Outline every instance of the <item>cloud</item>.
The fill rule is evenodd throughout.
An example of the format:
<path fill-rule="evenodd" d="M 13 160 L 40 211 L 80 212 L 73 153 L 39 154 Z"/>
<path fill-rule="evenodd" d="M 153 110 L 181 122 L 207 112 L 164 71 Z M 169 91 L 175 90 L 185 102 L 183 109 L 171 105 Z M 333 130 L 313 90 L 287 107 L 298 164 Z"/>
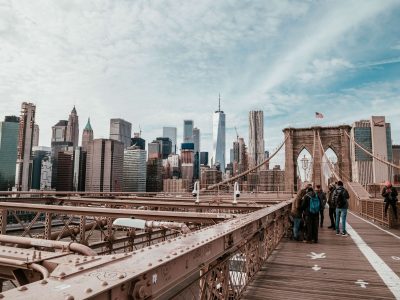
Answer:
<path fill-rule="evenodd" d="M 120 117 L 131 122 L 136 132 L 141 124 L 144 138 L 149 142 L 161 134 L 163 126 L 178 126 L 178 135 L 182 135 L 183 119 L 193 119 L 205 137 L 202 143 L 204 150 L 211 151 L 212 112 L 216 109 L 219 91 L 222 96 L 222 108 L 226 113 L 228 146 L 236 138 L 234 126 L 247 141 L 248 110 L 264 109 L 266 145 L 270 149 L 278 145 L 282 135 L 281 129 L 287 125 L 302 126 L 310 123 L 309 111 L 330 112 L 333 102 L 360 104 L 353 109 L 366 109 L 375 105 L 374 99 L 396 98 L 388 86 L 382 86 L 388 94 L 367 95 L 362 79 L 353 86 L 331 88 L 344 71 L 351 70 L 356 76 L 362 73 L 361 62 L 380 62 L 383 68 L 396 61 L 383 61 L 381 57 L 397 57 L 365 46 L 372 29 L 376 27 L 374 44 L 396 45 L 399 41 L 388 37 L 387 24 L 396 29 L 399 25 L 398 6 L 396 1 L 372 2 L 356 1 L 331 3 L 292 1 L 241 1 L 235 3 L 228 1 L 121 1 L 49 1 L 1 1 L 0 6 L 0 108 L 4 115 L 18 114 L 21 101 L 31 101 L 37 104 L 37 121 L 41 128 L 40 144 L 50 145 L 51 127 L 60 119 L 66 119 L 74 104 L 77 108 L 82 129 L 90 116 L 96 137 L 108 137 L 109 118 Z M 351 118 L 355 114 L 348 109 L 342 116 Z"/>
<path fill-rule="evenodd" d="M 343 59 L 339 58 L 331 58 L 333 59 L 325 60 L 317 59 L 313 60 L 311 64 L 306 71 L 301 73 L 297 75 L 300 82 L 305 83 L 315 82 L 337 74 L 339 72 L 346 69 L 353 68 L 353 64 Z"/>

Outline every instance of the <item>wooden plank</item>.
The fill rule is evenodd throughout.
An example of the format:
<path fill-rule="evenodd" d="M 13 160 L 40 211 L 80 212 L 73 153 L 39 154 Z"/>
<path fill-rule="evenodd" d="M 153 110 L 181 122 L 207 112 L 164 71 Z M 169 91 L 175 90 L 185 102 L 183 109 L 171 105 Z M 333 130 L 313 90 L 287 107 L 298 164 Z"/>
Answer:
<path fill-rule="evenodd" d="M 319 230 L 319 244 L 311 244 L 287 240 L 283 240 L 274 253 L 249 285 L 242 299 L 394 299 L 394 296 L 349 236 L 337 236 L 334 230 L 324 228 Z M 349 215 L 348 220 L 352 227 L 398 275 L 400 271 L 400 262 L 392 258 L 396 252 L 400 256 L 400 240 L 387 234 L 355 217 Z M 326 258 L 311 259 L 311 251 Z M 368 283 L 365 289 L 355 282 L 362 280 Z"/>

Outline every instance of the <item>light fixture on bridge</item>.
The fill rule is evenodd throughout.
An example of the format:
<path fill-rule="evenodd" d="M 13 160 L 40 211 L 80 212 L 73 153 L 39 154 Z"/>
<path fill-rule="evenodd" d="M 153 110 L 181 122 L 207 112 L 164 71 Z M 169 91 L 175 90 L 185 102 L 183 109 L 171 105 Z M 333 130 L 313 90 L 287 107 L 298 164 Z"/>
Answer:
<path fill-rule="evenodd" d="M 304 155 L 302 159 L 300 160 L 302 164 L 302 168 L 304 171 L 304 181 L 307 181 L 307 175 L 306 170 L 308 169 L 309 165 L 309 159 Z"/>

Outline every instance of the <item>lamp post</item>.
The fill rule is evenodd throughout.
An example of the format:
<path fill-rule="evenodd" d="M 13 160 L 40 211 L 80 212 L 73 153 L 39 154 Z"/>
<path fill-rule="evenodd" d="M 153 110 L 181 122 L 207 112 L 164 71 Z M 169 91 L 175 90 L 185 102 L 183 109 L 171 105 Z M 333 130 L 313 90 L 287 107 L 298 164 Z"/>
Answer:
<path fill-rule="evenodd" d="M 307 178 L 306 171 L 307 170 L 309 163 L 309 159 L 304 155 L 302 159 L 301 158 L 302 168 L 304 171 L 304 181 L 308 181 L 307 180 L 306 176 Z"/>

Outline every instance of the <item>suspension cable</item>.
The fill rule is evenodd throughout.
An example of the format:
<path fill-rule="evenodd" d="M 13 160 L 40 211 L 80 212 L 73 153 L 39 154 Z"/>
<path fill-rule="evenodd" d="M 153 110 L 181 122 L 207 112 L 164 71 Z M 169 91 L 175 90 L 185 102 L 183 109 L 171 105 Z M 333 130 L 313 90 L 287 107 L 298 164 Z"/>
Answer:
<path fill-rule="evenodd" d="M 210 190 L 225 184 L 229 183 L 238 179 L 258 169 L 271 160 L 280 150 L 286 142 L 289 136 L 290 135 L 287 135 L 284 140 L 274 153 L 262 162 L 256 166 L 243 172 L 242 173 L 228 179 L 215 184 L 209 186 L 202 190 Z"/>
<path fill-rule="evenodd" d="M 319 133 L 317 133 L 318 137 L 318 142 L 319 140 L 320 147 L 323 153 L 322 157 L 325 157 L 328 163 L 328 167 L 329 167 L 332 173 L 335 177 L 337 180 L 341 180 L 340 179 L 339 175 L 335 172 L 333 164 L 327 156 L 324 150 L 321 139 Z"/>
<path fill-rule="evenodd" d="M 361 150 L 374 158 L 379 161 L 392 167 L 396 168 L 400 170 L 400 166 L 394 164 L 387 161 L 383 159 L 378 157 L 364 148 L 358 143 L 355 141 L 353 137 L 351 137 L 345 130 L 345 133 L 349 139 L 357 145 Z"/>

